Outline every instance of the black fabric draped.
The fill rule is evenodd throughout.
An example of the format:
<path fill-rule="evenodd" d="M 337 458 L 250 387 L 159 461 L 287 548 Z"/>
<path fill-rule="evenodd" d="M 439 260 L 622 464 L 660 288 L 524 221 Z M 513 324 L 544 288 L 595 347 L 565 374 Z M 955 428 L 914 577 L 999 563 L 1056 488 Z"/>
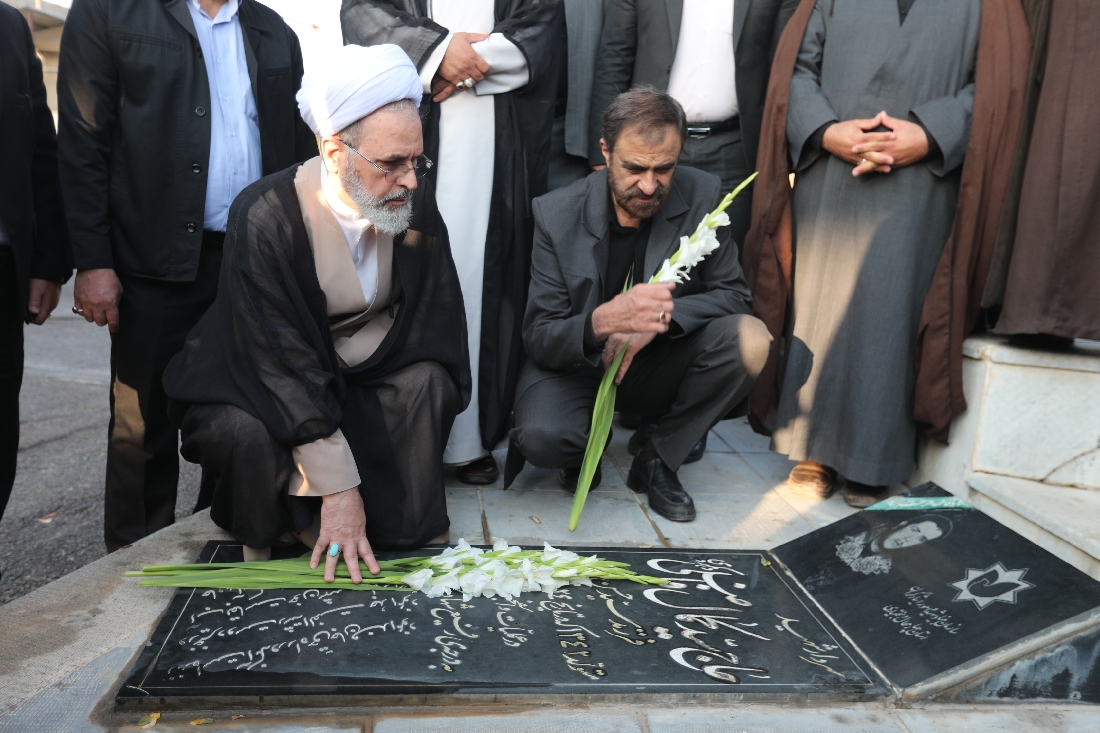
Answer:
<path fill-rule="evenodd" d="M 461 292 L 444 223 L 438 214 L 430 182 L 423 182 L 413 196 L 414 214 L 408 231 L 394 238 L 394 270 L 401 284 L 396 321 L 373 357 L 351 369 L 339 369 L 322 292 L 294 184 L 295 166 L 252 184 L 237 197 L 230 211 L 217 299 L 188 337 L 184 348 L 165 369 L 164 384 L 174 422 L 183 426 L 190 410 L 211 425 L 232 424 L 210 435 L 252 437 L 239 432 L 249 416 L 259 423 L 288 459 L 291 447 L 329 436 L 342 426 L 360 471 L 365 504 L 371 505 L 371 492 L 380 486 L 394 496 L 382 503 L 387 507 L 426 481 L 442 497 L 442 451 L 454 412 L 432 428 L 437 432 L 430 448 L 387 406 L 401 403 L 386 396 L 386 391 L 417 389 L 416 370 L 428 363 L 452 384 L 454 395 L 436 399 L 430 414 L 439 414 L 443 403 L 460 412 L 468 404 L 471 392 L 467 333 Z M 254 547 L 269 546 L 282 531 L 304 528 L 299 518 L 289 527 L 289 516 L 263 521 L 232 512 L 233 500 L 227 494 L 220 503 L 214 498 L 215 521 Z M 248 492 L 280 490 L 286 497 L 284 470 L 272 466 L 256 472 L 277 476 L 280 487 L 242 489 L 238 480 L 236 502 L 248 504 Z M 212 405 L 234 407 L 243 419 L 227 420 L 202 411 Z M 410 472 L 409 467 L 418 461 L 426 467 L 439 463 L 437 472 Z M 393 537 L 379 545 L 401 544 L 398 529 Z M 208 463 L 203 456 L 205 494 Z M 432 462 L 428 449 L 439 453 Z"/>
<path fill-rule="evenodd" d="M 495 96 L 495 168 L 490 216 L 485 248 L 479 386 L 481 433 L 484 448 L 492 450 L 509 429 L 516 382 L 523 357 L 521 329 L 530 275 L 530 256 L 533 228 L 530 200 L 547 192 L 549 147 L 560 68 L 560 56 L 566 49 L 565 24 L 561 0 L 495 0 L 495 29 L 516 45 L 526 57 L 530 79 L 524 88 Z M 365 45 L 392 43 L 402 46 L 419 69 L 449 31 L 428 18 L 428 0 L 342 0 L 341 17 L 344 42 Z M 425 152 L 431 159 L 438 159 L 440 105 L 425 97 Z"/>

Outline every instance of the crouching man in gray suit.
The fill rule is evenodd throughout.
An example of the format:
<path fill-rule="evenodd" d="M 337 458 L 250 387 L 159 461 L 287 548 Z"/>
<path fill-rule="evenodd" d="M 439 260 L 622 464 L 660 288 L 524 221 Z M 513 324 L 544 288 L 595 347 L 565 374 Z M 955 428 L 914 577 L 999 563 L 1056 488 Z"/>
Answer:
<path fill-rule="evenodd" d="M 676 164 L 687 131 L 683 108 L 671 96 L 643 86 L 617 96 L 602 118 L 602 145 L 608 168 L 533 201 L 535 228 L 530 291 L 522 335 L 529 359 L 518 382 L 512 445 L 529 461 L 540 467 L 557 468 L 566 490 L 575 490 L 598 388 L 604 369 L 624 343 L 630 343 L 618 374 L 617 409 L 656 418 L 655 427 L 631 442 L 637 451 L 627 483 L 636 492 L 648 494 L 650 508 L 672 521 L 691 521 L 697 516 L 693 502 L 676 475 L 680 466 L 715 423 L 729 414 L 747 395 L 765 363 L 771 339 L 763 323 L 751 316 L 750 292 L 738 264 L 737 249 L 725 227 L 717 232 L 721 246 L 690 273 L 690 279 L 679 285 L 646 283 L 724 195 L 717 176 Z M 625 282 L 639 283 L 624 291 Z"/>

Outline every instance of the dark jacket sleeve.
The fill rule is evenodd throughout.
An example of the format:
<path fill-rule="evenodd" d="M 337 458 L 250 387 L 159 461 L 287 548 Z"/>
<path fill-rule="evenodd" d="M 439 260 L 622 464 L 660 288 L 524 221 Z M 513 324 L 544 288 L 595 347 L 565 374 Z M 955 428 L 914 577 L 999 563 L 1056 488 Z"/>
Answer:
<path fill-rule="evenodd" d="M 614 98 L 631 87 L 637 49 L 637 13 L 635 0 L 607 0 L 605 4 L 605 18 L 595 67 L 590 110 L 589 133 L 589 165 L 601 165 L 605 162 L 601 152 L 599 142 L 601 135 L 603 113 Z"/>
<path fill-rule="evenodd" d="M 117 72 L 107 35 L 107 15 L 104 0 L 74 0 L 63 31 L 59 63 L 58 86 L 60 177 L 76 268 L 113 268 L 112 248 L 109 237 L 108 205 L 109 171 L 113 131 L 117 118 Z"/>
<path fill-rule="evenodd" d="M 32 156 L 31 183 L 35 223 L 34 243 L 30 272 L 30 278 L 64 282 L 68 280 L 73 269 L 71 248 L 63 209 L 58 171 L 57 139 L 51 111 L 48 106 L 46 89 L 43 80 L 41 63 L 36 54 L 33 39 L 28 25 L 23 23 L 28 53 L 29 90 L 34 123 L 34 144 Z"/>
<path fill-rule="evenodd" d="M 294 115 L 295 162 L 304 162 L 319 154 L 319 147 L 317 138 L 302 118 L 296 105 Z M 292 78 L 295 84 L 295 95 L 300 88 L 304 72 L 304 65 L 299 38 L 288 26 L 287 31 L 291 38 L 292 48 Z"/>
<path fill-rule="evenodd" d="M 343 0 L 340 13 L 342 31 L 345 44 L 357 44 L 367 46 L 388 43 L 399 45 L 409 56 L 419 70 L 423 64 L 439 44 L 450 33 L 447 29 L 427 17 L 420 17 L 399 9 L 396 1 L 378 0 Z"/>

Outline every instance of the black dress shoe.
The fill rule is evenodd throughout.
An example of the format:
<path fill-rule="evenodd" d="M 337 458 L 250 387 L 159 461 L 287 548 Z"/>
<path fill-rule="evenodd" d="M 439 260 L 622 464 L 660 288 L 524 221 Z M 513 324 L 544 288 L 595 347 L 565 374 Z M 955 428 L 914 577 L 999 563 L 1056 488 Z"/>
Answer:
<path fill-rule="evenodd" d="M 464 483 L 471 485 L 483 485 L 492 483 L 499 477 L 499 471 L 494 458 L 491 454 L 472 462 L 455 468 L 457 478 Z"/>
<path fill-rule="evenodd" d="M 659 418 L 653 418 L 643 417 L 635 431 L 628 442 L 628 452 L 632 455 L 637 455 L 649 440 L 659 425 Z"/>
<path fill-rule="evenodd" d="M 697 462 L 702 459 L 706 449 L 707 443 L 707 437 L 705 434 L 703 437 L 695 446 L 684 460 L 683 463 L 686 464 Z"/>
<path fill-rule="evenodd" d="M 627 480 L 628 486 L 637 493 L 646 493 L 649 498 L 649 507 L 670 521 L 686 522 L 693 521 L 697 515 L 693 501 L 681 485 L 675 472 L 666 465 L 655 450 L 652 441 L 648 441 L 633 461 Z"/>
<path fill-rule="evenodd" d="M 558 479 L 563 489 L 568 493 L 575 494 L 581 468 L 563 468 L 558 470 Z M 594 490 L 600 485 L 602 478 L 602 470 L 598 464 L 589 488 L 590 492 Z"/>

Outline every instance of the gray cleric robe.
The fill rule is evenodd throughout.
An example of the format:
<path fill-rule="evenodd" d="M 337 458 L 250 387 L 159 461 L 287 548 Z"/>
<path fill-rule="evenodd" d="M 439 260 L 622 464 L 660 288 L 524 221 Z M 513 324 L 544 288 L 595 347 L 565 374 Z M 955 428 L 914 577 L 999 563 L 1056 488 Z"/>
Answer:
<path fill-rule="evenodd" d="M 968 145 L 981 10 L 981 0 L 916 0 L 902 25 L 896 3 L 855 0 L 819 0 L 804 34 L 790 89 L 787 135 L 797 176 L 792 201 L 795 234 L 793 308 L 773 448 L 795 460 L 816 460 L 859 482 L 881 486 L 904 480 L 915 467 L 917 424 L 912 420 L 915 379 L 915 341 L 923 303 L 954 220 L 962 165 Z M 851 176 L 852 164 L 806 147 L 807 140 L 826 122 L 874 117 L 881 109 L 897 119 L 920 120 L 943 154 L 886 174 Z"/>

